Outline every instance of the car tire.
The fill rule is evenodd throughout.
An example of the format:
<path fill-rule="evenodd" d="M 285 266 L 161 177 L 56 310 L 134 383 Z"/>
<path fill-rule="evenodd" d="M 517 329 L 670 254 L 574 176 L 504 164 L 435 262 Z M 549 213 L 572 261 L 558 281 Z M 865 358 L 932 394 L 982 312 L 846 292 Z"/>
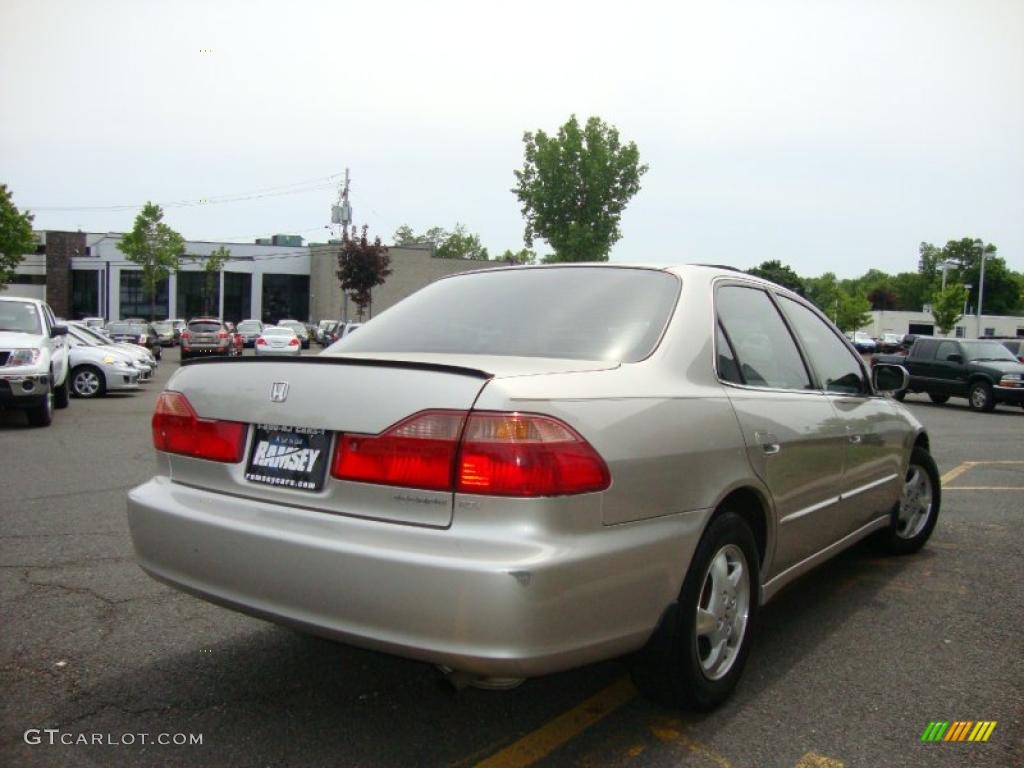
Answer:
<path fill-rule="evenodd" d="M 941 505 L 941 481 L 935 461 L 927 450 L 921 447 L 915 447 L 912 452 L 899 500 L 893 510 L 891 527 L 883 532 L 880 538 L 881 544 L 891 554 L 909 554 L 919 551 L 930 537 L 936 524 Z"/>
<path fill-rule="evenodd" d="M 69 390 L 69 385 L 70 371 L 65 377 L 64 382 L 58 386 L 53 387 L 53 393 L 54 407 L 57 409 L 63 409 L 68 407 L 70 395 Z"/>
<path fill-rule="evenodd" d="M 727 511 L 711 520 L 695 551 L 677 600 L 664 615 L 661 623 L 644 648 L 632 657 L 630 664 L 634 683 L 644 695 L 665 706 L 701 711 L 711 710 L 727 699 L 739 681 L 752 640 L 759 599 L 759 565 L 758 548 L 748 523 L 735 512 Z"/>
<path fill-rule="evenodd" d="M 907 394 L 907 390 L 899 390 L 893 393 L 893 398 L 899 402 L 903 402 Z"/>
<path fill-rule="evenodd" d="M 969 407 L 973 410 L 984 412 L 990 412 L 994 410 L 995 406 L 995 402 L 991 385 L 986 381 L 977 381 L 971 385 L 968 394 Z"/>
<path fill-rule="evenodd" d="M 949 400 L 950 396 L 943 394 L 929 394 L 929 397 L 932 402 L 936 404 L 945 404 Z"/>
<path fill-rule="evenodd" d="M 53 414 L 53 394 L 51 391 L 42 399 L 40 403 L 26 410 L 26 413 L 29 425 L 35 427 L 46 427 L 51 425 Z"/>
<path fill-rule="evenodd" d="M 88 365 L 81 365 L 71 371 L 71 390 L 74 396 L 85 399 L 89 399 L 105 395 L 106 388 L 104 375 L 98 368 Z"/>

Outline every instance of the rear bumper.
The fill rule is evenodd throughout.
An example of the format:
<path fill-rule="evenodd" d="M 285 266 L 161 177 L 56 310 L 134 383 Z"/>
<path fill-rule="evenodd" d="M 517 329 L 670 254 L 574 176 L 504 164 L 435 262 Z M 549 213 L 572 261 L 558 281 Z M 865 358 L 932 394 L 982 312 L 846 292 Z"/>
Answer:
<path fill-rule="evenodd" d="M 532 677 L 616 656 L 642 646 L 675 596 L 709 511 L 685 513 L 627 525 L 555 531 L 524 521 L 500 523 L 505 517 L 468 512 L 466 521 L 445 530 L 367 520 L 260 502 L 195 489 L 157 477 L 128 494 L 128 519 L 139 565 L 155 578 L 215 603 L 341 641 L 486 676 Z M 566 500 L 546 500 L 563 520 L 571 517 Z"/>
<path fill-rule="evenodd" d="M 255 355 L 260 356 L 266 355 L 271 356 L 277 355 L 294 356 L 299 355 L 301 351 L 300 347 L 275 348 L 269 347 L 255 346 Z"/>
<path fill-rule="evenodd" d="M 199 356 L 200 355 L 228 355 L 230 351 L 230 346 L 226 345 L 222 347 L 218 346 L 202 345 L 204 346 L 194 346 L 182 347 L 182 352 L 189 355 Z"/>

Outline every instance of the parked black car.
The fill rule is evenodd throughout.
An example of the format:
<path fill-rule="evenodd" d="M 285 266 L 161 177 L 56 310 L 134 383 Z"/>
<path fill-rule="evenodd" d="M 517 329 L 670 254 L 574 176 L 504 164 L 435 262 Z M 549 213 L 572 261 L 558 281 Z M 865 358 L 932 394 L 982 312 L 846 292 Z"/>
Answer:
<path fill-rule="evenodd" d="M 256 340 L 266 326 L 261 321 L 254 319 L 247 319 L 239 322 L 237 326 L 236 331 L 241 337 L 245 347 L 253 347 Z"/>
<path fill-rule="evenodd" d="M 125 342 L 132 343 L 148 348 L 156 359 L 160 361 L 162 354 L 162 345 L 159 335 L 151 323 L 134 321 L 116 321 L 109 324 L 106 328 L 107 334 L 116 342 Z"/>

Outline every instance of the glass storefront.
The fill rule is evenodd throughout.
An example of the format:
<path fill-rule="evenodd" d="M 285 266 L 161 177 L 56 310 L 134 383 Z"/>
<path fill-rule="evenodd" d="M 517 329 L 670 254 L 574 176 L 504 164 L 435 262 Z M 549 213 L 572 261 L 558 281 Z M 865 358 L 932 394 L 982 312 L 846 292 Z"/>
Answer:
<path fill-rule="evenodd" d="M 168 319 L 168 282 L 166 278 L 158 281 L 156 285 L 155 298 L 152 302 L 143 283 L 141 270 L 121 270 L 119 294 L 120 298 L 120 319 L 137 317 L 147 319 Z"/>
<path fill-rule="evenodd" d="M 282 319 L 295 319 L 304 322 L 308 320 L 309 311 L 310 281 L 308 275 L 274 274 L 263 274 L 262 308 L 262 321 L 268 323 L 276 323 Z"/>
<path fill-rule="evenodd" d="M 177 312 L 176 316 L 187 320 L 198 316 L 219 317 L 219 288 L 220 278 L 219 273 L 210 274 L 204 271 L 178 271 L 177 276 Z"/>
<path fill-rule="evenodd" d="M 102 315 L 99 305 L 99 297 L 100 277 L 102 273 L 98 270 L 71 270 L 72 296 L 71 316 L 75 319 Z"/>
<path fill-rule="evenodd" d="M 252 274 L 248 273 L 242 273 L 224 272 L 224 319 L 235 323 L 252 317 L 251 300 Z"/>

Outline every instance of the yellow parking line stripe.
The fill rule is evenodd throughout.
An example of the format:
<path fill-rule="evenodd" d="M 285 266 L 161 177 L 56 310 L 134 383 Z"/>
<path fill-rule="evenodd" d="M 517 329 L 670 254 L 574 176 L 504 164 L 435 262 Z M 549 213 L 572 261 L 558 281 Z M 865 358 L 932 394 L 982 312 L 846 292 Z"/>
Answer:
<path fill-rule="evenodd" d="M 944 486 L 954 480 L 975 465 L 975 462 L 965 461 L 945 474 L 941 478 L 941 485 Z"/>
<path fill-rule="evenodd" d="M 628 678 L 622 678 L 580 704 L 555 718 L 492 756 L 477 764 L 477 768 L 525 768 L 548 756 L 552 752 L 578 735 L 636 696 L 636 689 Z"/>
<path fill-rule="evenodd" d="M 1024 491 L 1024 486 L 955 486 L 953 487 L 944 487 L 942 491 Z"/>
<path fill-rule="evenodd" d="M 801 757 L 793 768 L 845 768 L 845 764 L 841 761 L 836 759 L 827 757 L 813 752 L 810 752 Z"/>

